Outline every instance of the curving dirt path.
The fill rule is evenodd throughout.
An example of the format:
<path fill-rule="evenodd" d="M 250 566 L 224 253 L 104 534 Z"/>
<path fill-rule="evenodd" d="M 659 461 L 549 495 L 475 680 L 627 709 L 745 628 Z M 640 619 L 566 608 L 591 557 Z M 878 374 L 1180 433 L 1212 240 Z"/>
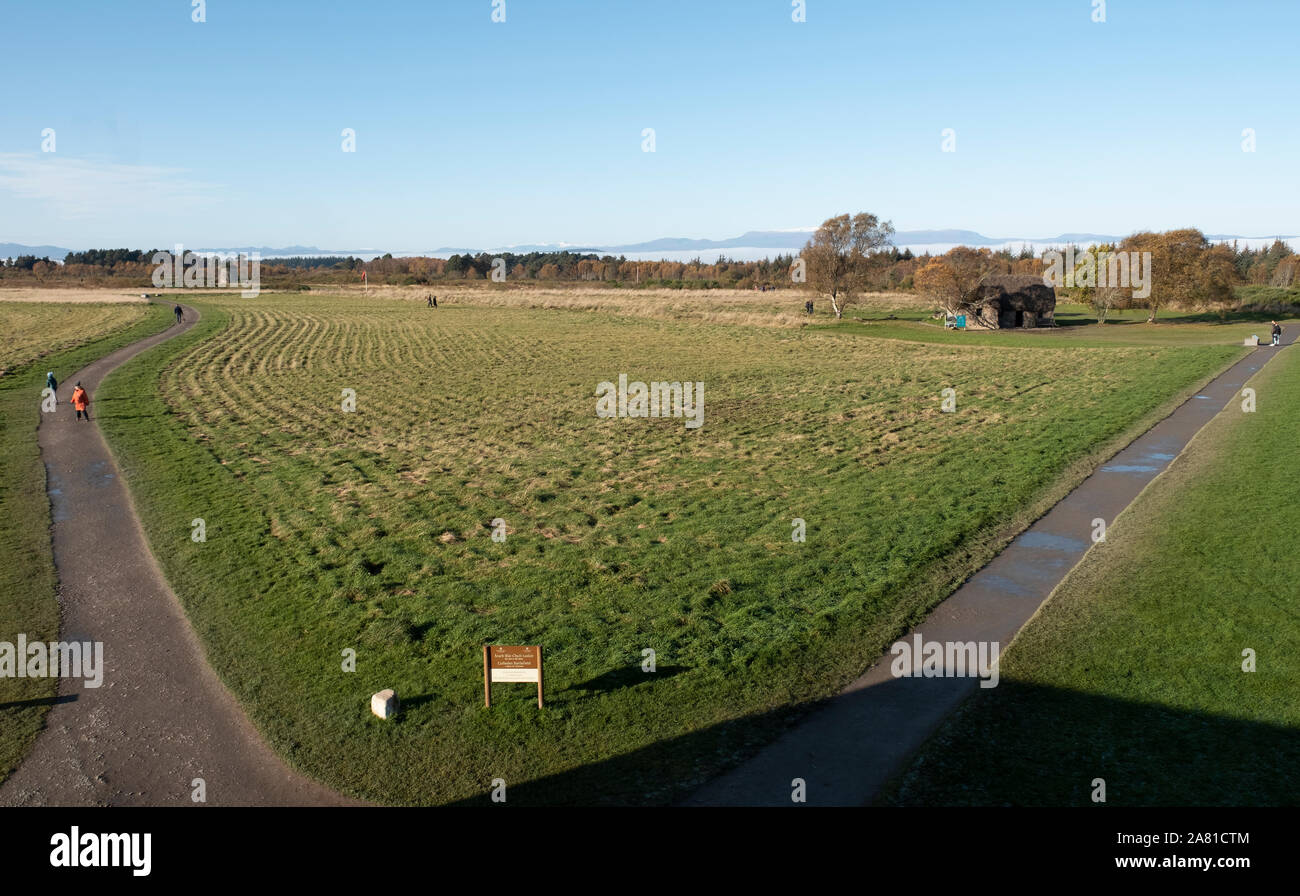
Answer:
<path fill-rule="evenodd" d="M 938 606 L 919 625 L 897 640 L 905 643 L 995 641 L 1005 648 L 1091 547 L 1095 519 L 1111 523 L 1155 479 L 1209 421 L 1236 400 L 1246 382 L 1280 350 L 1264 344 L 1225 371 L 1168 416 L 1111 458 Z M 710 782 L 682 801 L 681 805 L 792 806 L 792 780 L 804 778 L 807 805 L 860 805 L 870 803 L 892 776 L 977 686 L 974 677 L 894 677 L 890 670 L 894 657 L 887 653 L 854 682 L 751 759 Z M 1291 326 L 1284 328 L 1282 345 L 1292 345 L 1298 336 Z"/>
<path fill-rule="evenodd" d="M 84 687 L 81 679 L 61 678 L 57 698 L 29 755 L 0 788 L 0 805 L 194 805 L 195 779 L 203 778 L 207 805 L 360 805 L 293 771 L 266 746 L 236 701 L 213 672 L 177 598 L 166 583 L 146 541 L 128 491 L 98 426 L 76 421 L 70 402 L 72 387 L 79 380 L 91 395 L 90 414 L 98 419 L 95 393 L 104 376 L 134 356 L 191 328 L 200 315 L 185 305 L 184 322 L 104 357 L 66 379 L 56 413 L 44 415 L 37 429 L 52 509 L 54 557 L 58 575 L 62 641 L 103 642 L 103 674 L 100 688 Z"/>

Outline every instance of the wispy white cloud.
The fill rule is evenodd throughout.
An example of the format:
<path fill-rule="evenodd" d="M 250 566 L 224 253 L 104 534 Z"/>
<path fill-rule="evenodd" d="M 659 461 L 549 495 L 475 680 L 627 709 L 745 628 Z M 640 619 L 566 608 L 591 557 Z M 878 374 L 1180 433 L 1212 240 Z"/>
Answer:
<path fill-rule="evenodd" d="M 135 165 L 64 157 L 57 154 L 0 153 L 0 191 L 18 199 L 50 204 L 62 216 L 70 218 L 93 218 L 109 213 L 140 212 L 174 212 L 178 204 L 186 206 L 192 211 L 198 206 L 207 206 L 219 199 L 220 191 L 217 186 L 193 179 L 184 169 L 145 165 Z"/>

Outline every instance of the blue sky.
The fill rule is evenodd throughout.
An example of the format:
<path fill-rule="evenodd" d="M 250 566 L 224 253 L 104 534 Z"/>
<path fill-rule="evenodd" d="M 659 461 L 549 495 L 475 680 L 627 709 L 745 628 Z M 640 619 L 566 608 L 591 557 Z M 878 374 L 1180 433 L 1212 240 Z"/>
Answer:
<path fill-rule="evenodd" d="M 915 1 L 807 0 L 807 22 L 793 23 L 791 0 L 505 0 L 506 22 L 492 23 L 493 0 L 331 2 L 208 0 L 204 24 L 191 21 L 191 0 L 7 3 L 0 77 L 9 89 L 0 119 L 0 241 L 70 246 L 285 245 L 406 250 L 551 242 L 618 244 L 668 236 L 724 238 L 749 230 L 801 228 L 843 211 L 870 211 L 904 229 L 960 227 L 1004 237 L 1197 226 L 1208 232 L 1267 235 L 1299 232 L 1300 113 L 1296 113 L 1294 48 L 1300 5 L 1292 0 L 1112 0 L 1103 23 L 1093 23 L 1093 0 Z M 40 152 L 44 128 L 56 130 L 56 152 Z M 356 130 L 356 153 L 341 151 L 343 128 Z M 655 129 L 656 152 L 642 152 L 642 129 Z M 941 152 L 943 129 L 956 131 L 956 152 Z M 1241 151 L 1245 128 L 1256 131 L 1256 152 Z"/>

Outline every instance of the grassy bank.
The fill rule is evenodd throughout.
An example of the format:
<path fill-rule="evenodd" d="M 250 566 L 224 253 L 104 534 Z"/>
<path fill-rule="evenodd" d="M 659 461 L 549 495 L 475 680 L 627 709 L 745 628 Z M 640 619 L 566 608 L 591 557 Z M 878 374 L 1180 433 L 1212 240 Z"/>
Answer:
<path fill-rule="evenodd" d="M 1300 506 L 1295 501 L 1294 447 L 1300 437 L 1300 351 L 1289 347 L 1250 381 L 1258 396 L 1258 411 L 1244 414 L 1238 400 L 1231 403 L 1108 530 L 1106 542 L 1093 548 L 1003 656 L 1000 686 L 979 693 L 927 744 L 887 798 L 896 804 L 993 804 L 1092 805 L 1092 779 L 1104 778 L 1109 805 L 1294 805 L 1300 802 L 1300 620 L 1296 580 L 1295 533 L 1300 530 Z M 1255 672 L 1242 671 L 1246 649 L 1255 653 Z"/>

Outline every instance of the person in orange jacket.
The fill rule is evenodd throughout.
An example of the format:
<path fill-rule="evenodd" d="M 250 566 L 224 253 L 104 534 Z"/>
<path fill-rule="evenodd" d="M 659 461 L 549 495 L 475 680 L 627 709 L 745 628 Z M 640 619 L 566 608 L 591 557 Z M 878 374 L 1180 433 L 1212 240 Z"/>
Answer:
<path fill-rule="evenodd" d="M 78 381 L 75 387 L 72 397 L 72 402 L 76 411 L 78 421 L 82 420 L 83 414 L 85 420 L 90 421 L 88 407 L 90 400 L 87 393 Z"/>

